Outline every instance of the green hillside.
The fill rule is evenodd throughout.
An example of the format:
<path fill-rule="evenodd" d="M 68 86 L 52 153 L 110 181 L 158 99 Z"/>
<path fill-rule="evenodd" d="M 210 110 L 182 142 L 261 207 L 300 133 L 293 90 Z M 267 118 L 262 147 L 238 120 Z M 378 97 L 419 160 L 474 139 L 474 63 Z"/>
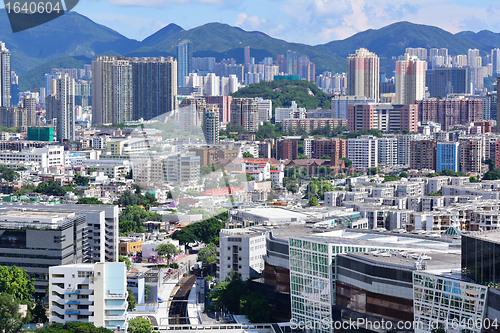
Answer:
<path fill-rule="evenodd" d="M 302 107 L 308 110 L 319 108 L 329 110 L 331 107 L 331 97 L 317 88 L 317 87 L 314 83 L 303 80 L 295 80 L 291 81 L 287 80 L 279 80 L 281 81 L 262 82 L 245 87 L 232 94 L 232 97 L 237 98 L 248 98 L 261 97 L 265 99 L 271 99 L 273 104 L 273 115 L 275 107 L 290 107 L 292 100 L 296 102 L 298 107 Z"/>
<path fill-rule="evenodd" d="M 67 56 L 47 62 L 35 68 L 24 74 L 19 77 L 19 87 L 20 91 L 33 90 L 33 87 L 37 87 L 38 90 L 41 87 L 45 87 L 45 74 L 51 73 L 52 68 L 76 68 L 80 69 L 86 64 L 91 64 L 91 59 L 84 56 L 75 56 L 73 57 Z"/>
<path fill-rule="evenodd" d="M 409 22 L 398 22 L 376 30 L 370 29 L 356 34 L 346 39 L 338 41 L 333 41 L 323 45 L 318 45 L 317 48 L 329 53 L 336 54 L 344 58 L 362 46 L 370 51 L 374 52 L 380 57 L 389 57 L 403 55 L 406 47 L 441 48 L 449 48 L 449 55 L 466 54 L 469 48 L 476 48 L 485 51 L 491 46 L 483 46 L 478 41 L 461 38 L 460 34 L 454 35 L 437 27 L 418 24 L 414 24 Z"/>

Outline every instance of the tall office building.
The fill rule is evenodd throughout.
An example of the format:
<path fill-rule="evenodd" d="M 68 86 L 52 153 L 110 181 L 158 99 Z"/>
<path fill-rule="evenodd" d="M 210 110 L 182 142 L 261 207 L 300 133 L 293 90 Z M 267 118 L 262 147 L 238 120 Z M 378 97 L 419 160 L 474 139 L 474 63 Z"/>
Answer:
<path fill-rule="evenodd" d="M 53 94 L 55 98 L 53 110 L 54 114 L 57 119 L 57 139 L 59 142 L 66 141 L 74 141 L 75 137 L 75 81 L 67 74 L 60 74 L 55 80 L 55 94 Z"/>
<path fill-rule="evenodd" d="M 192 63 L 193 53 L 192 44 L 190 40 L 185 40 L 177 45 L 177 74 L 178 76 L 177 83 L 179 87 L 185 87 L 185 77 L 189 75 L 192 71 Z"/>
<path fill-rule="evenodd" d="M 245 65 L 249 65 L 250 63 L 250 48 L 249 46 L 245 46 L 244 49 L 244 63 Z"/>
<path fill-rule="evenodd" d="M 404 60 L 398 61 L 396 63 L 396 76 L 395 80 L 396 96 L 396 104 L 414 104 L 416 100 L 420 100 L 425 98 L 425 75 L 427 68 L 427 62 L 421 60 L 416 56 L 412 56 L 405 54 Z"/>
<path fill-rule="evenodd" d="M 256 101 L 252 98 L 233 98 L 231 104 L 231 124 L 238 125 L 244 127 L 248 131 L 254 133 L 258 131 L 258 110 Z"/>
<path fill-rule="evenodd" d="M 440 172 L 444 170 L 449 170 L 457 172 L 459 171 L 459 142 L 437 142 L 436 163 L 436 171 Z"/>
<path fill-rule="evenodd" d="M 143 119 L 148 120 L 155 118 L 175 110 L 176 105 L 177 85 L 177 61 L 171 57 L 161 57 L 157 58 L 131 58 L 132 70 L 133 108 L 133 120 Z"/>
<path fill-rule="evenodd" d="M 4 43 L 0 42 L 0 70 L 1 68 L 0 75 L 0 107 L 11 107 L 11 55 L 10 51 L 6 48 Z"/>
<path fill-rule="evenodd" d="M 493 74 L 497 74 L 500 73 L 500 48 L 495 48 L 491 50 L 491 58 L 492 68 Z"/>
<path fill-rule="evenodd" d="M 94 124 L 121 124 L 127 121 L 131 121 L 133 113 L 132 110 L 133 99 L 132 80 L 132 66 L 128 58 L 122 57 L 97 56 L 96 60 L 92 62 L 92 71 L 93 75 L 92 86 L 92 96 L 93 118 L 92 120 Z"/>
<path fill-rule="evenodd" d="M 219 141 L 219 109 L 217 105 L 216 104 L 207 105 L 207 107 L 205 110 L 203 120 L 203 131 L 205 138 L 207 144 L 217 144 Z"/>
<path fill-rule="evenodd" d="M 286 58 L 287 70 L 287 74 L 291 74 L 296 75 L 298 74 L 298 56 L 296 52 L 288 50 L 287 53 Z"/>
<path fill-rule="evenodd" d="M 377 103 L 379 99 L 379 69 L 380 65 L 378 56 L 374 53 L 368 51 L 367 49 L 362 48 L 357 50 L 355 54 L 351 54 L 347 59 L 347 95 L 365 96 L 371 98 Z"/>
<path fill-rule="evenodd" d="M 426 71 L 426 83 L 431 98 L 432 97 L 438 97 L 445 98 L 449 94 L 460 94 L 469 92 L 469 68 L 438 68 L 436 69 Z"/>

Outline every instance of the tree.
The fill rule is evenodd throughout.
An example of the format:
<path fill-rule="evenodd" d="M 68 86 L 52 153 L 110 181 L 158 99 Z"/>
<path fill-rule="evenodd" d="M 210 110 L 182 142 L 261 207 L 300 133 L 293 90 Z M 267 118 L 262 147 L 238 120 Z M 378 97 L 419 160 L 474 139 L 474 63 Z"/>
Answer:
<path fill-rule="evenodd" d="M 477 180 L 478 179 L 474 176 L 470 176 L 469 178 L 469 182 L 472 183 L 478 183 L 481 181 Z"/>
<path fill-rule="evenodd" d="M 202 261 L 204 265 L 207 265 L 216 260 L 216 245 L 212 243 L 207 245 L 206 246 L 206 247 L 202 249 L 198 252 L 198 256 L 197 261 Z"/>
<path fill-rule="evenodd" d="M 149 298 L 150 293 L 151 289 L 151 286 L 147 284 L 145 284 L 144 289 L 145 300 L 147 301 Z"/>
<path fill-rule="evenodd" d="M 128 308 L 127 308 L 129 311 L 134 309 L 137 303 L 137 301 L 133 293 L 132 289 L 128 288 L 128 297 L 127 295 Z"/>
<path fill-rule="evenodd" d="M 33 309 L 30 310 L 32 319 L 31 322 L 36 323 L 44 323 L 48 322 L 48 319 L 46 315 L 46 310 L 44 306 L 43 305 L 41 300 L 37 300 Z"/>
<path fill-rule="evenodd" d="M 77 204 L 81 204 L 96 205 L 103 205 L 104 203 L 96 198 L 94 197 L 90 197 L 92 198 L 79 198 L 77 202 Z"/>
<path fill-rule="evenodd" d="M 15 298 L 20 301 L 29 301 L 32 297 L 35 292 L 34 281 L 28 277 L 26 270 L 18 268 L 14 265 L 11 269 L 5 266 L 0 266 L 0 293 L 4 293 L 12 295 Z"/>
<path fill-rule="evenodd" d="M 128 330 L 126 330 L 130 333 L 150 333 L 152 332 L 154 327 L 153 326 L 146 318 L 137 317 L 132 319 L 128 321 Z"/>
<path fill-rule="evenodd" d="M 247 152 L 244 152 L 243 155 L 244 158 L 254 158 L 254 157 L 251 153 Z"/>
<path fill-rule="evenodd" d="M 87 186 L 89 185 L 90 179 L 87 177 L 81 176 L 80 173 L 77 173 L 74 178 L 75 184 L 79 186 Z"/>
<path fill-rule="evenodd" d="M 14 181 L 14 180 L 19 178 L 19 174 L 12 169 L 7 167 L 4 165 L 0 165 L 0 179 L 2 179 L 2 177 L 5 181 L 10 182 Z"/>
<path fill-rule="evenodd" d="M 119 262 L 124 262 L 126 264 L 127 270 L 128 271 L 130 271 L 131 267 L 131 263 L 128 257 L 120 255 L 119 256 Z"/>
<path fill-rule="evenodd" d="M 246 177 L 246 181 L 249 182 L 254 180 L 254 179 L 250 174 L 246 173 L 245 172 Z"/>
<path fill-rule="evenodd" d="M 327 155 L 324 155 L 320 158 L 323 159 L 331 159 L 331 156 Z"/>
<path fill-rule="evenodd" d="M 429 196 L 442 196 L 442 191 L 440 190 L 437 192 L 432 192 L 427 195 Z"/>
<path fill-rule="evenodd" d="M 495 167 L 495 161 L 493 159 L 489 158 L 490 159 L 487 159 L 483 162 L 489 166 L 489 171 L 493 170 Z"/>
<path fill-rule="evenodd" d="M 155 252 L 157 253 L 158 257 L 166 257 L 168 262 L 173 256 L 174 256 L 179 253 L 176 247 L 171 243 L 162 243 L 156 247 Z"/>
<path fill-rule="evenodd" d="M 494 169 L 489 171 L 484 174 L 483 180 L 496 180 L 500 179 L 500 168 L 496 168 Z"/>
<path fill-rule="evenodd" d="M 318 198 L 316 196 L 312 196 L 309 201 L 309 206 L 317 206 L 319 205 Z"/>
<path fill-rule="evenodd" d="M 0 332 L 5 333 L 16 333 L 20 331 L 23 326 L 23 321 L 19 312 L 19 302 L 11 295 L 3 292 L 0 296 Z"/>
<path fill-rule="evenodd" d="M 408 178 L 409 177 L 407 173 L 403 171 L 399 174 L 400 179 L 401 178 Z"/>

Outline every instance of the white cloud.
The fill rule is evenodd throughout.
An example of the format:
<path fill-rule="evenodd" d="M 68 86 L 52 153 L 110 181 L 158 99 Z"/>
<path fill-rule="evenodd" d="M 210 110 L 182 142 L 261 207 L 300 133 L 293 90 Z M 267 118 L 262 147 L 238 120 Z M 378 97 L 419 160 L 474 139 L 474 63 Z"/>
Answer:
<path fill-rule="evenodd" d="M 243 13 L 238 14 L 237 19 L 234 25 L 242 28 L 246 30 L 258 30 L 261 25 L 266 23 L 266 20 L 260 18 L 256 15 L 249 16 L 245 13 L 241 12 Z"/>

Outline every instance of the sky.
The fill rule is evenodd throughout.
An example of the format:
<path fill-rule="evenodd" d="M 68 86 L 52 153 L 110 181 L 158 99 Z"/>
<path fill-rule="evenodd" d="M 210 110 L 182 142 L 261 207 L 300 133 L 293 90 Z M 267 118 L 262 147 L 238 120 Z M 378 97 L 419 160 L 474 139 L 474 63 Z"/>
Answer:
<path fill-rule="evenodd" d="M 370 29 L 378 29 L 394 22 L 403 21 L 436 26 L 454 33 L 465 30 L 478 31 L 487 29 L 496 32 L 500 32 L 499 9 L 496 1 L 484 0 L 421 0 L 417 1 L 397 0 L 177 0 L 81 0 L 74 10 L 88 17 L 94 21 L 109 27 L 130 38 L 142 40 L 170 23 L 174 23 L 187 30 L 211 22 L 219 22 L 239 27 L 248 31 L 261 31 L 273 37 L 288 41 L 314 45 L 326 43 L 333 40 L 344 39 L 358 32 Z"/>

